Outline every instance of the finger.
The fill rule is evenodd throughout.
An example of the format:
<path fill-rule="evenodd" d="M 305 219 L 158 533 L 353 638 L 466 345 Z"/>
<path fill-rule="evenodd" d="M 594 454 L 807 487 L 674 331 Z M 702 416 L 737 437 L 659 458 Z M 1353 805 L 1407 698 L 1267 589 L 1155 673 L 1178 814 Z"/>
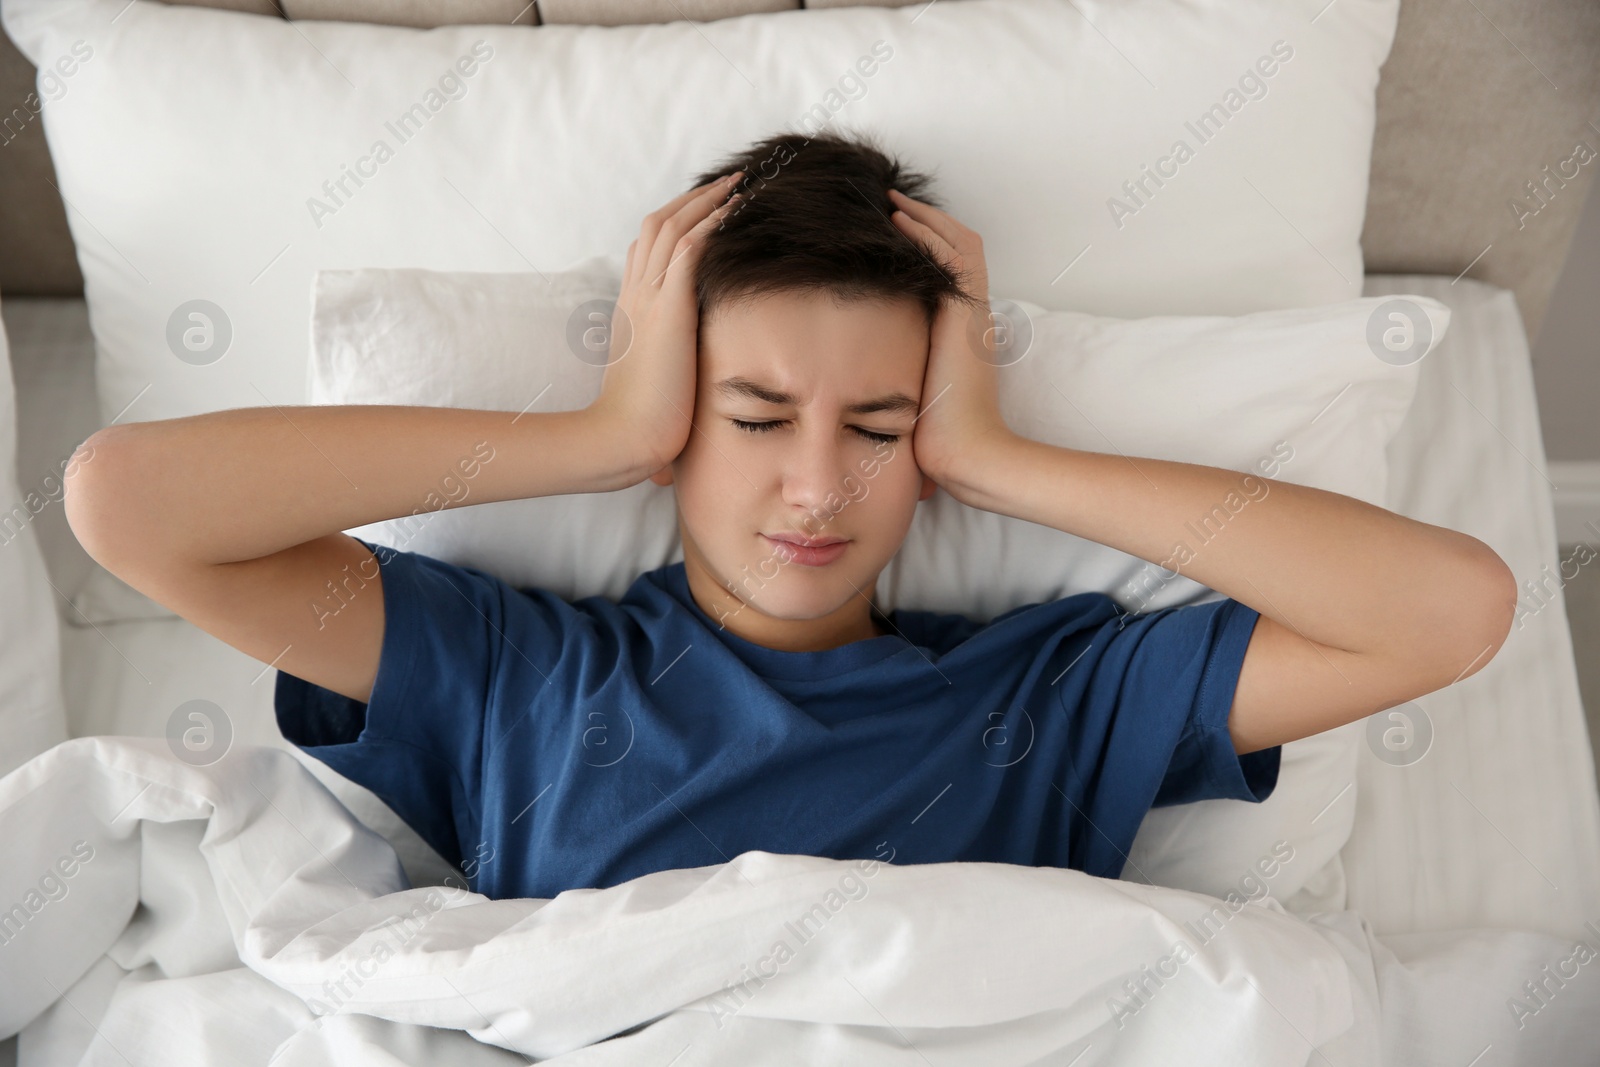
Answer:
<path fill-rule="evenodd" d="M 698 259 L 706 235 L 718 228 L 729 215 L 737 210 L 743 194 L 736 194 L 714 209 L 675 243 L 674 254 L 664 269 L 664 276 L 659 280 L 664 287 L 668 284 L 691 284 L 693 280 L 693 268 Z"/>
<path fill-rule="evenodd" d="M 960 265 L 960 254 L 933 228 L 902 211 L 897 211 L 890 217 L 899 229 L 922 248 L 924 252 L 948 269 L 957 269 Z"/>
<path fill-rule="evenodd" d="M 677 251 L 678 242 L 687 233 L 725 203 L 742 172 L 736 172 L 687 201 L 677 212 L 662 225 L 650 250 L 645 275 L 654 284 L 659 284 Z"/>
<path fill-rule="evenodd" d="M 743 175 L 741 171 L 723 177 L 683 203 L 674 214 L 663 223 L 649 252 L 645 274 L 655 285 L 660 283 L 670 262 L 677 255 L 677 246 L 682 237 L 727 202 L 728 195 Z"/>
<path fill-rule="evenodd" d="M 952 248 L 962 248 L 965 242 L 964 227 L 946 212 L 908 196 L 892 188 L 889 192 L 891 201 L 901 211 L 939 235 L 943 241 Z"/>
<path fill-rule="evenodd" d="M 628 246 L 623 275 L 624 282 L 633 277 L 633 270 L 635 259 L 635 253 L 638 243 L 637 239 Z"/>
<path fill-rule="evenodd" d="M 634 258 L 636 273 L 632 279 L 636 281 L 644 275 L 656 239 L 665 222 L 686 204 L 727 180 L 727 176 L 719 178 L 683 192 L 655 211 L 645 216 L 642 222 L 639 236 L 640 254 Z"/>

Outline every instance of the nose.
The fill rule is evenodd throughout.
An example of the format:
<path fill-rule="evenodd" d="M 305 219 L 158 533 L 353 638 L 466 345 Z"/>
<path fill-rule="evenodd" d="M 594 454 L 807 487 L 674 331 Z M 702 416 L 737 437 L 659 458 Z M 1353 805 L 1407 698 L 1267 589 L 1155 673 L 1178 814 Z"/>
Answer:
<path fill-rule="evenodd" d="M 783 478 L 783 494 L 785 501 L 800 520 L 814 514 L 819 522 L 825 522 L 840 510 L 845 497 L 845 477 L 849 471 L 849 461 L 846 454 L 846 443 L 836 427 L 830 428 L 813 426 L 795 435 L 784 461 Z"/>

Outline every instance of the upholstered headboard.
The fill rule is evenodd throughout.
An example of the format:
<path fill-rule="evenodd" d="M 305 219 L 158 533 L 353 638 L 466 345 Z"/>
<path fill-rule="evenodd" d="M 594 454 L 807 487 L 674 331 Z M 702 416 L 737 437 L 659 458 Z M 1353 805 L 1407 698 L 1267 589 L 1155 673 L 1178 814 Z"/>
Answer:
<path fill-rule="evenodd" d="M 1478 278 L 1514 290 L 1531 337 L 1536 336 L 1600 157 L 1600 5 L 1591 0 L 1402 0 L 1396 37 L 1378 87 L 1376 132 L 1362 245 L 1368 273 L 1421 272 Z M 205 0 L 184 0 L 276 18 L 358 21 L 429 27 L 445 24 L 556 24 L 619 24 L 714 19 L 777 10 L 840 6 L 850 0 Z M 83 290 L 65 214 L 40 124 L 0 119 L 0 293 L 7 295 L 76 295 Z M 35 70 L 8 40 L 0 40 L 0 87 L 8 114 L 33 92 Z M 882 0 L 884 7 L 928 0 Z"/>

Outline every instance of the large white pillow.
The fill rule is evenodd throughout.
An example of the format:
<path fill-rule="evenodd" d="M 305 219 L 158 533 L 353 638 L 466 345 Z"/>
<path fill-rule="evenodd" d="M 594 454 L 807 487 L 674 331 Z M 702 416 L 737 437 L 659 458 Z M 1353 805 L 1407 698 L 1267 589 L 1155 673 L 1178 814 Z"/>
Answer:
<path fill-rule="evenodd" d="M 984 235 L 993 291 L 1045 307 L 1129 316 L 1169 313 L 1226 314 L 1358 297 L 1376 82 L 1393 37 L 1399 0 L 1346 0 L 1322 7 L 1268 0 L 958 1 L 893 8 L 858 6 L 640 26 L 459 26 L 432 30 L 272 18 L 182 5 L 122 0 L 5 0 L 5 30 L 49 77 L 43 120 L 77 249 L 96 337 L 102 414 L 137 421 L 228 408 L 305 402 L 310 286 L 316 269 L 378 266 L 481 271 L 552 271 L 594 255 L 622 255 L 642 219 L 722 155 L 787 127 L 807 135 L 823 125 L 869 132 L 912 166 L 932 171 L 950 210 Z M 415 127 L 401 140 L 396 120 L 415 106 Z"/>
<path fill-rule="evenodd" d="M 0 638 L 0 777 L 69 737 L 62 694 L 59 622 L 54 596 L 33 524 L 36 516 L 62 499 L 62 477 L 74 464 L 65 458 L 57 468 L 30 473 L 36 476 L 19 480 L 17 460 L 16 394 L 5 328 L 0 322 Z"/>
<path fill-rule="evenodd" d="M 1051 444 L 1208 464 L 1340 492 L 1381 506 L 1389 477 L 1385 453 L 1415 394 L 1418 361 L 1443 337 L 1451 316 L 1443 304 L 1425 297 L 1375 297 L 1326 306 L 1221 317 L 1106 318 L 996 300 L 1033 339 L 1025 354 L 1001 370 L 1001 407 L 1012 429 Z M 599 395 L 601 361 L 578 356 L 586 310 L 617 296 L 621 265 L 597 258 L 551 275 L 378 270 L 321 272 L 316 282 L 312 402 L 330 404 L 411 404 L 540 411 L 581 409 Z M 1223 799 L 1150 811 L 1143 822 L 1123 877 L 1223 895 L 1249 877 L 1285 900 L 1304 891 L 1319 910 L 1343 907 L 1343 877 L 1336 857 L 1352 829 L 1358 732 L 1347 727 L 1284 745 L 1278 787 L 1261 805 Z M 640 572 L 681 559 L 672 489 L 647 482 L 623 491 L 510 501 L 441 510 L 463 487 L 445 484 L 414 516 L 356 528 L 357 536 L 495 573 L 515 585 L 537 585 L 569 598 L 598 594 L 619 598 Z M 1212 600 L 1219 594 L 1118 551 L 1053 529 L 966 507 L 942 492 L 920 505 L 905 543 L 880 580 L 882 606 L 952 611 L 984 619 L 1016 606 L 1094 589 L 1107 592 L 1132 611 Z"/>

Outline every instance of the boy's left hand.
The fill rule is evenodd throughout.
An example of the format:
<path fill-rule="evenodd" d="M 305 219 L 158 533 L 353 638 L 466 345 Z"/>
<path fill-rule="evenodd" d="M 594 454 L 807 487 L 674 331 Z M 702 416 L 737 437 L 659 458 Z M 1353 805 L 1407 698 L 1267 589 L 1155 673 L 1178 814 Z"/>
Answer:
<path fill-rule="evenodd" d="M 951 297 L 944 300 L 932 326 L 921 408 L 913 434 L 913 451 L 918 467 L 959 500 L 964 498 L 963 487 L 983 451 L 1003 442 L 1011 433 L 1000 412 L 994 329 L 988 305 L 988 278 L 981 237 L 943 211 L 891 189 L 890 198 L 898 209 L 891 217 L 896 226 L 964 283 L 964 288 L 984 304 L 981 310 Z"/>

